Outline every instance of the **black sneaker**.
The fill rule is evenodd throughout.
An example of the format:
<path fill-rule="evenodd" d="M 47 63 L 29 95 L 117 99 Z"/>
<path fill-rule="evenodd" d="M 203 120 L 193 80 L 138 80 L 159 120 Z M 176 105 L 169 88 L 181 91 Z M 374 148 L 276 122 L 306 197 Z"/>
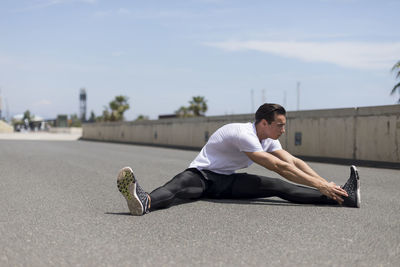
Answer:
<path fill-rule="evenodd" d="M 119 190 L 126 200 L 131 214 L 134 215 L 142 215 L 149 212 L 149 199 L 148 195 L 139 185 L 135 177 L 131 168 L 129 167 L 123 167 L 119 172 L 117 180 L 117 185 Z"/>
<path fill-rule="evenodd" d="M 361 203 L 360 196 L 360 183 L 358 171 L 354 165 L 353 164 L 350 168 L 351 173 L 349 178 L 345 184 L 342 188 L 347 192 L 349 196 L 348 197 L 344 197 L 344 200 L 343 205 L 349 207 L 355 207 L 360 208 L 360 201 Z"/>

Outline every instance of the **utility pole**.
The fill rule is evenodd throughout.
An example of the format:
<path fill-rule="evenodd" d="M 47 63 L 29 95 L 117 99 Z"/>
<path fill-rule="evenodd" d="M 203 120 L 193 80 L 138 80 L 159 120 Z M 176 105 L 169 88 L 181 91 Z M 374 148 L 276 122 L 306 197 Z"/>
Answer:
<path fill-rule="evenodd" d="M 8 103 L 7 98 L 5 98 L 5 102 L 6 112 L 6 116 L 5 114 L 6 118 L 5 116 L 7 122 L 8 122 L 12 121 L 10 120 L 9 111 L 9 107 Z"/>
<path fill-rule="evenodd" d="M 287 92 L 285 89 L 283 99 L 283 105 L 286 109 L 287 107 Z"/>
<path fill-rule="evenodd" d="M 254 91 L 255 90 L 251 89 L 251 113 L 254 113 Z"/>
<path fill-rule="evenodd" d="M 297 82 L 297 110 L 300 110 L 300 82 Z"/>
<path fill-rule="evenodd" d="M 265 89 L 262 89 L 262 103 L 260 104 L 264 104 L 265 102 Z"/>

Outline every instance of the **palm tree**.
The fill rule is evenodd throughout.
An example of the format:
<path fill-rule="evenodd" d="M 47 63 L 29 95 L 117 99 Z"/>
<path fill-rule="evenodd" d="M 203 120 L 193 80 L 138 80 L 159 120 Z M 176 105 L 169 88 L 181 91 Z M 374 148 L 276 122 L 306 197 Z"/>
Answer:
<path fill-rule="evenodd" d="M 204 114 L 207 110 L 208 109 L 207 102 L 204 97 L 200 96 L 194 96 L 190 102 L 189 110 L 192 111 L 194 116 L 204 116 Z"/>
<path fill-rule="evenodd" d="M 124 120 L 123 113 L 130 108 L 128 101 L 129 98 L 125 96 L 119 95 L 121 96 L 116 96 L 114 100 L 113 100 L 109 103 L 109 107 L 105 106 L 104 107 L 103 113 L 101 117 L 96 118 L 96 120 L 101 121 L 120 121 Z"/>
<path fill-rule="evenodd" d="M 26 110 L 23 115 L 22 121 L 23 119 L 23 121 L 27 120 L 28 123 L 30 123 L 32 119 L 33 115 L 31 114 L 29 110 Z"/>
<path fill-rule="evenodd" d="M 186 106 L 181 106 L 177 111 L 176 109 L 175 114 L 179 117 L 190 117 L 193 115 L 190 112 L 189 108 L 185 107 Z"/>
<path fill-rule="evenodd" d="M 149 120 L 149 117 L 145 115 L 141 114 L 139 115 L 138 116 L 135 121 L 140 121 Z"/>
<path fill-rule="evenodd" d="M 96 116 L 93 110 L 92 110 L 90 114 L 89 122 L 93 122 L 92 123 L 96 121 Z"/>
<path fill-rule="evenodd" d="M 400 77 L 400 61 L 398 61 L 392 68 L 392 72 L 398 70 L 397 74 L 396 75 L 396 79 L 399 79 Z M 398 82 L 393 88 L 391 92 L 391 96 L 392 95 L 397 91 L 395 90 L 398 90 L 400 95 L 400 82 Z M 400 96 L 397 102 L 400 104 Z"/>
<path fill-rule="evenodd" d="M 109 103 L 109 104 L 111 111 L 111 121 L 120 121 L 124 119 L 123 115 L 125 111 L 129 109 L 130 107 L 128 101 L 128 97 L 120 95 L 121 96 L 116 96 L 114 100 Z"/>
<path fill-rule="evenodd" d="M 27 128 L 27 131 L 30 127 L 31 122 L 33 118 L 33 116 L 30 112 L 29 110 L 26 110 L 23 115 L 22 121 L 25 127 L 26 130 Z"/>

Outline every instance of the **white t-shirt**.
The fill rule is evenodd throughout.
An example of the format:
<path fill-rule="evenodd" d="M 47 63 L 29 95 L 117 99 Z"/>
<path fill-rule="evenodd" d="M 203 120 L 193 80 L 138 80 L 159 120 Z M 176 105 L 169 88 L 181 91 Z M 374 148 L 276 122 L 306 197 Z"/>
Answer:
<path fill-rule="evenodd" d="M 254 162 L 243 152 L 255 152 L 262 151 L 271 152 L 282 149 L 280 142 L 269 138 L 265 139 L 260 142 L 256 133 L 255 123 L 234 123 L 228 124 L 220 128 L 214 133 L 211 136 L 206 144 L 202 149 L 198 155 L 190 165 L 189 168 L 196 168 L 200 170 L 206 169 L 221 174 L 231 174 L 238 170 L 249 166 Z"/>

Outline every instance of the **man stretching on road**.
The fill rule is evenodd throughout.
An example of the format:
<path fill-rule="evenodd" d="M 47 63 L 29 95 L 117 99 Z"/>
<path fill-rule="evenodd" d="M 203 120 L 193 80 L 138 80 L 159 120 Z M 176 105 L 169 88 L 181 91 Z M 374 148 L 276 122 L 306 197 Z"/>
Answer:
<path fill-rule="evenodd" d="M 142 215 L 156 209 L 165 208 L 172 204 L 176 199 L 198 199 L 202 198 L 233 199 L 249 199 L 271 197 L 275 196 L 294 203 L 313 204 L 341 205 L 349 207 L 360 207 L 360 193 L 359 176 L 355 166 L 350 166 L 350 177 L 344 186 L 340 187 L 332 182 L 328 182 L 314 171 L 303 161 L 293 156 L 282 148 L 278 138 L 285 132 L 286 118 L 286 110 L 278 104 L 264 104 L 256 111 L 254 123 L 231 123 L 220 128 L 213 134 L 189 167 L 164 185 L 156 189 L 149 194 L 140 187 L 130 167 L 122 168 L 118 175 L 117 182 L 118 188 L 127 201 L 128 207 L 132 215 Z M 235 173 L 235 171 L 249 166 L 254 162 L 277 173 L 288 180 L 297 184 L 290 183 L 280 179 L 244 173 Z M 306 185 L 307 187 L 296 184 Z"/>

